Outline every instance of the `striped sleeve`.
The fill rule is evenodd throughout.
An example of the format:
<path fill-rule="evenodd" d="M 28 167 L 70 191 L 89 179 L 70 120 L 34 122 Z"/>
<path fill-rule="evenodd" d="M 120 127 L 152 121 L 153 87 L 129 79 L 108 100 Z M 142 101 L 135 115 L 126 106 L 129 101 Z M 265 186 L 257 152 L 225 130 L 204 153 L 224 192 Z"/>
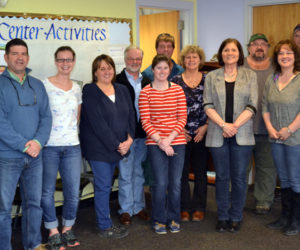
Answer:
<path fill-rule="evenodd" d="M 150 104 L 149 93 L 150 91 L 149 86 L 148 86 L 141 90 L 139 98 L 139 109 L 142 126 L 146 133 L 149 137 L 157 132 L 151 123 L 150 108 Z"/>
<path fill-rule="evenodd" d="M 178 90 L 176 95 L 177 97 L 177 124 L 174 128 L 175 131 L 179 134 L 181 133 L 186 124 L 187 120 L 187 110 L 186 97 L 182 88 L 178 86 Z"/>

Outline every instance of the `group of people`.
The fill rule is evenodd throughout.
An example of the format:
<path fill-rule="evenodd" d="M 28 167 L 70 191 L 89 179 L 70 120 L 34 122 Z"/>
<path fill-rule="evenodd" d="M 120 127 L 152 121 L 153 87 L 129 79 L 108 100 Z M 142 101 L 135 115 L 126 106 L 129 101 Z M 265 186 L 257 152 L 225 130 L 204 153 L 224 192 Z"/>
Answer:
<path fill-rule="evenodd" d="M 282 40 L 275 47 L 272 58 L 268 57 L 269 42 L 264 34 L 253 34 L 247 46 L 249 55 L 244 57 L 242 46 L 236 39 L 228 38 L 222 42 L 217 54 L 220 68 L 209 73 L 201 72 L 205 59 L 204 51 L 198 45 L 187 45 L 180 53 L 180 66 L 171 59 L 175 46 L 174 37 L 167 33 L 159 34 L 155 44 L 157 53 L 149 67 L 140 73 L 144 53 L 139 47 L 131 45 L 124 50 L 125 68 L 117 75 L 113 58 L 104 54 L 96 57 L 92 64 L 92 82 L 81 87 L 70 76 L 76 61 L 76 54 L 70 46 L 59 47 L 54 54 L 54 60 L 57 70 L 57 74 L 41 81 L 29 75 L 28 63 L 29 59 L 27 44 L 18 38 L 7 42 L 4 57 L 8 67 L 0 77 L 0 241 L 2 249 L 11 249 L 11 209 L 16 189 L 19 184 L 22 200 L 22 236 L 24 249 L 44 249 L 41 243 L 40 227 L 43 218 L 45 228 L 49 230 L 48 249 L 59 250 L 80 245 L 79 241 L 72 230 L 77 214 L 82 156 L 87 160 L 93 172 L 94 196 L 98 236 L 109 238 L 123 238 L 129 234 L 125 226 L 113 224 L 110 215 L 109 200 L 115 167 L 119 167 L 118 192 L 120 224 L 131 225 L 133 215 L 147 222 L 151 219 L 145 208 L 143 162 L 147 159 L 150 163 L 152 176 L 151 195 L 152 202 L 151 225 L 156 234 L 176 233 L 181 231 L 180 223 L 186 221 L 203 221 L 206 210 L 208 157 L 211 152 L 216 174 L 216 197 L 218 216 L 216 228 L 218 232 L 238 232 L 241 226 L 247 190 L 247 175 L 252 164 L 252 154 L 255 162 L 255 186 L 256 214 L 267 214 L 273 202 L 277 173 L 280 179 L 282 203 L 282 213 L 279 219 L 269 224 L 270 228 L 283 230 L 286 235 L 296 235 L 300 229 L 300 103 L 300 24 L 294 28 L 294 40 Z M 58 171 L 62 179 L 64 200 L 61 232 L 56 215 L 54 197 L 56 181 Z M 190 167 L 194 173 L 194 191 L 190 190 L 189 179 Z"/>

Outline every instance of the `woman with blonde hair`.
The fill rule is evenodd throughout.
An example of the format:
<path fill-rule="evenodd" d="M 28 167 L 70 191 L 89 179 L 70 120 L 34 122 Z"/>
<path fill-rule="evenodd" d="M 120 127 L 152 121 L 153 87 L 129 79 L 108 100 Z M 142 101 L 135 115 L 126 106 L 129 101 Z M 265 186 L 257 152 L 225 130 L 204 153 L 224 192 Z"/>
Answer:
<path fill-rule="evenodd" d="M 206 75 L 199 70 L 204 66 L 205 56 L 203 49 L 196 45 L 188 45 L 183 48 L 180 55 L 180 60 L 185 72 L 174 77 L 170 80 L 179 85 L 183 88 L 187 102 L 187 123 L 185 127 L 184 132 L 187 142 L 185 157 L 185 161 L 181 179 L 181 221 L 190 221 L 190 213 L 192 213 L 192 221 L 200 221 L 204 219 L 206 206 L 207 186 L 207 174 L 208 150 L 205 146 L 205 136 L 207 128 L 207 116 L 204 111 L 203 102 L 203 97 L 204 83 Z M 193 170 L 194 176 L 194 189 L 192 197 L 190 189 L 189 180 L 190 166 Z"/>

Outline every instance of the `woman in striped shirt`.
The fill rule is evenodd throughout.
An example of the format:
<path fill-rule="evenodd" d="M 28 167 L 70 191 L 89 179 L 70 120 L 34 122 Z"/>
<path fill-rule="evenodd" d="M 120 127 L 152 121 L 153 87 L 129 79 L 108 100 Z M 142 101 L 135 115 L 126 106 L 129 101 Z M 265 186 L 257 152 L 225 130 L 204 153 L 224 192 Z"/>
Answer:
<path fill-rule="evenodd" d="M 184 161 L 186 139 L 183 132 L 187 119 L 187 111 L 185 94 L 180 86 L 167 81 L 171 68 L 171 60 L 167 57 L 163 55 L 158 55 L 153 58 L 152 67 L 154 75 L 154 81 L 143 89 L 140 94 L 139 103 L 140 114 L 143 127 L 147 134 L 147 138 L 146 143 L 148 147 L 154 181 L 152 188 L 152 216 L 153 228 L 157 234 L 166 234 L 166 225 L 168 225 L 171 232 L 175 233 L 180 231 L 180 192 L 181 178 Z"/>

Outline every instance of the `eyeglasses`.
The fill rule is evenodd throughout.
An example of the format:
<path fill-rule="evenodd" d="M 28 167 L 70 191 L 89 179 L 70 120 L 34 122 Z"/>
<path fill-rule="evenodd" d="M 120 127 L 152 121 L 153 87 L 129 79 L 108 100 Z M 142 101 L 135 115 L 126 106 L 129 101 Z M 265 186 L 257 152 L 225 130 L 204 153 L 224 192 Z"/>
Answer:
<path fill-rule="evenodd" d="M 255 42 L 251 43 L 251 46 L 256 47 L 269 47 L 269 44 L 265 43 L 258 43 Z"/>
<path fill-rule="evenodd" d="M 56 58 L 56 62 L 59 63 L 65 63 L 63 62 L 70 63 L 74 61 L 74 59 L 72 58 L 65 58 L 67 59 L 61 58 Z"/>
<path fill-rule="evenodd" d="M 29 88 L 33 91 L 34 96 L 33 97 L 33 103 L 25 104 L 21 103 L 20 97 L 18 91 L 16 87 L 10 78 L 7 79 L 9 79 L 11 84 L 15 90 L 17 95 L 18 101 L 19 106 L 32 106 L 36 105 L 37 102 L 36 93 L 34 89 L 31 85 L 29 79 L 29 77 L 26 77 L 26 79 L 28 83 Z"/>
<path fill-rule="evenodd" d="M 286 55 L 289 56 L 294 55 L 294 52 L 293 51 L 289 51 L 283 52 L 285 51 L 280 51 L 278 54 L 278 56 L 282 56 Z"/>
<path fill-rule="evenodd" d="M 137 62 L 141 62 L 142 60 L 142 58 L 132 58 L 130 57 L 125 59 L 131 62 L 136 61 Z"/>

